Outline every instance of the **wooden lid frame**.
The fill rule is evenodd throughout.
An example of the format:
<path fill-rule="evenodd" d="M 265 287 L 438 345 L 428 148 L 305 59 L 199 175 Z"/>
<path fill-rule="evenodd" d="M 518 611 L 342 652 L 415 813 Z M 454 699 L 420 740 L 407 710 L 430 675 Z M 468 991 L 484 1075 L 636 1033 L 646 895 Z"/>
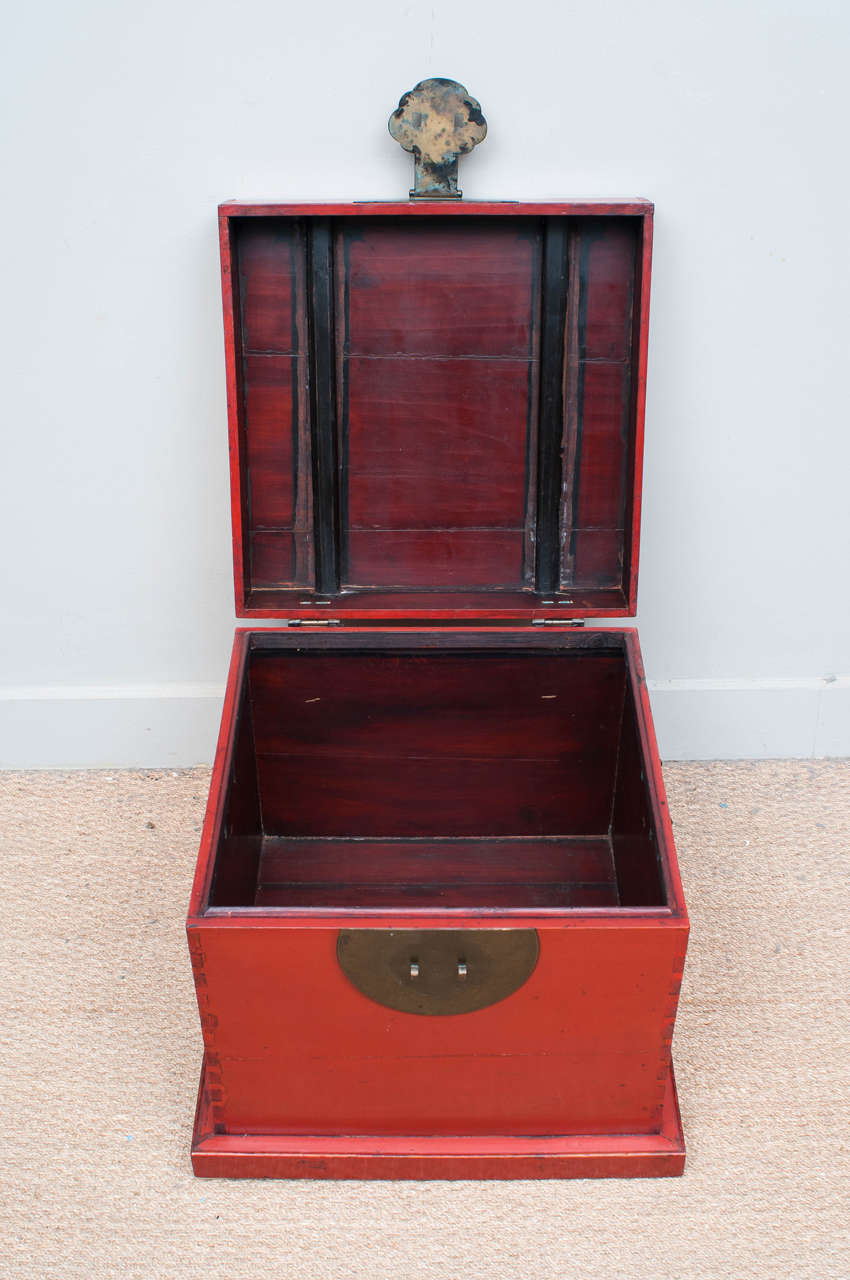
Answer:
<path fill-rule="evenodd" d="M 231 472 L 236 613 L 243 618 L 469 621 L 631 616 L 636 610 L 653 205 L 644 200 L 455 203 L 422 200 L 396 203 L 274 204 L 226 203 L 220 209 Z"/>

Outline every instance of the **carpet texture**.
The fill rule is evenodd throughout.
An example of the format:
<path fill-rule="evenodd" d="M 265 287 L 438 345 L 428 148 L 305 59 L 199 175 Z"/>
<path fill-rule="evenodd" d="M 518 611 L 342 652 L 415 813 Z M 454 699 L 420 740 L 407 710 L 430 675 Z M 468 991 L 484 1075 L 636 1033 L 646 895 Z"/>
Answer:
<path fill-rule="evenodd" d="M 675 764 L 664 768 L 693 930 L 673 1051 L 689 1152 L 686 1175 L 681 1180 L 482 1183 L 223 1182 L 193 1179 L 187 1153 L 202 1049 L 183 926 L 209 771 L 0 774 L 2 1160 L 0 1164 L 0 1276 L 83 1277 L 335 1280 L 498 1280 L 502 1277 L 628 1280 L 752 1277 L 827 1280 L 850 1277 L 847 1097 L 848 902 L 846 893 L 850 810 L 850 762 L 770 762 L 734 764 Z"/>

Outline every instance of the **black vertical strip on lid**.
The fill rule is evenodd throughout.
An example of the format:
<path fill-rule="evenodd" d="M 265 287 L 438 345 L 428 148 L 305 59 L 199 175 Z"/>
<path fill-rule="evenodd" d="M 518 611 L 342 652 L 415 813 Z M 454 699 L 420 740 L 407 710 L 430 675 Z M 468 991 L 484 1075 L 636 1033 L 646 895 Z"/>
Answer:
<path fill-rule="evenodd" d="M 583 229 L 580 239 L 578 258 L 578 292 L 577 347 L 576 356 L 578 364 L 574 424 L 574 460 L 572 466 L 571 508 L 567 517 L 567 527 L 570 532 L 566 555 L 572 576 L 576 571 L 576 559 L 578 548 L 577 529 L 578 531 L 585 380 L 587 356 L 587 313 L 589 293 L 590 253 L 594 240 L 593 234 L 587 229 Z"/>
<path fill-rule="evenodd" d="M 331 220 L 317 217 L 308 223 L 307 257 L 308 269 L 307 293 L 310 351 L 309 372 L 314 492 L 315 581 L 318 594 L 337 594 L 339 587 L 337 464 L 336 455 L 336 396 L 335 381 L 333 249 Z"/>
<path fill-rule="evenodd" d="M 228 231 L 231 265 L 231 280 L 233 315 L 233 345 L 236 386 L 238 425 L 237 435 L 241 491 L 240 498 L 242 513 L 242 537 L 243 593 L 246 598 L 253 587 L 253 541 L 251 535 L 253 528 L 252 498 L 247 445 L 247 384 L 246 351 L 248 346 L 245 313 L 245 284 L 242 272 L 242 240 L 245 219 L 228 218 Z"/>
<path fill-rule="evenodd" d="M 534 221 L 532 232 L 526 232 L 533 246 L 533 256 L 530 285 L 529 316 L 525 465 L 526 469 L 525 500 L 523 515 L 523 586 L 535 591 L 536 573 L 536 532 L 538 489 L 538 454 L 539 370 L 540 312 L 542 285 L 544 219 Z"/>
<path fill-rule="evenodd" d="M 536 592 L 541 593 L 556 591 L 559 583 L 559 528 L 562 463 L 561 455 L 564 421 L 564 377 L 567 274 L 567 224 L 564 218 L 548 218 L 544 226 L 541 313 L 540 368 L 540 404 L 538 430 L 538 483 L 536 573 Z"/>
<path fill-rule="evenodd" d="M 342 228 L 338 235 L 338 242 L 336 254 L 337 272 L 341 278 L 337 283 L 337 305 L 342 314 L 336 316 L 336 324 L 342 336 L 339 358 L 338 417 L 338 469 L 339 571 L 341 583 L 347 583 L 350 578 L 349 531 L 350 524 L 349 507 L 349 467 L 350 445 L 349 439 L 350 327 L 350 245 L 353 234 L 351 226 L 342 219 Z"/>
<path fill-rule="evenodd" d="M 304 466 L 299 397 L 299 358 L 301 351 L 296 283 L 298 271 L 297 255 L 304 250 L 303 227 L 300 220 L 292 220 L 289 224 L 288 242 L 289 250 L 289 275 L 293 290 L 291 312 L 290 339 L 293 354 L 290 358 L 292 397 L 291 427 L 292 483 L 291 493 L 293 536 L 292 578 L 295 584 L 307 578 L 304 568 L 305 549 L 299 536 L 301 529 L 299 518 L 299 500 L 302 476 Z"/>

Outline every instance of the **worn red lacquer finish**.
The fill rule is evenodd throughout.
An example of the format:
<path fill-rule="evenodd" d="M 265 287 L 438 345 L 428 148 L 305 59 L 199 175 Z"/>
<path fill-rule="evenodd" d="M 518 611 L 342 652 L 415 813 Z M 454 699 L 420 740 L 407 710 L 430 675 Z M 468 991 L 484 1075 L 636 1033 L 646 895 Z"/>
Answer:
<path fill-rule="evenodd" d="M 244 616 L 289 617 L 289 625 L 237 632 L 187 929 L 206 1049 L 192 1155 L 198 1175 L 241 1177 L 593 1177 L 680 1174 L 685 1156 L 669 1054 L 688 928 L 636 632 L 575 626 L 581 616 L 628 616 L 636 599 L 652 206 L 643 201 L 465 205 L 425 201 L 406 204 L 222 206 L 221 215 L 237 608 Z M 510 992 L 468 1012 L 411 1012 L 362 993 L 338 960 L 341 929 L 429 939 L 438 952 L 472 936 L 486 958 L 488 931 L 534 931 L 537 960 Z M 413 942 L 398 982 L 430 991 Z M 472 965 L 458 952 L 457 982 L 484 981 Z"/>

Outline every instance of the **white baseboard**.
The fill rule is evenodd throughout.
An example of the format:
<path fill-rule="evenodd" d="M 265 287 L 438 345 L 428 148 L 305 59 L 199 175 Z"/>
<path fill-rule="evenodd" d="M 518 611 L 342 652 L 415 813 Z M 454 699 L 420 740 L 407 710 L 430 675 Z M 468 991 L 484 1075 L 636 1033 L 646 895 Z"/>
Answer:
<path fill-rule="evenodd" d="M 123 768 L 177 768 L 212 762 L 224 689 L 217 685 L 178 683 L 154 685 L 108 686 L 0 686 L 0 769 Z M 697 679 L 648 682 L 662 760 L 850 756 L 850 676 L 761 679 Z"/>
<path fill-rule="evenodd" d="M 0 688 L 0 769 L 127 768 L 177 768 L 211 763 L 215 751 L 223 697 L 223 686 L 183 683 L 155 685 L 109 686 L 23 686 Z"/>
<path fill-rule="evenodd" d="M 850 756 L 850 676 L 759 679 L 698 679 L 648 682 L 662 760 L 687 760 L 832 757 Z"/>

